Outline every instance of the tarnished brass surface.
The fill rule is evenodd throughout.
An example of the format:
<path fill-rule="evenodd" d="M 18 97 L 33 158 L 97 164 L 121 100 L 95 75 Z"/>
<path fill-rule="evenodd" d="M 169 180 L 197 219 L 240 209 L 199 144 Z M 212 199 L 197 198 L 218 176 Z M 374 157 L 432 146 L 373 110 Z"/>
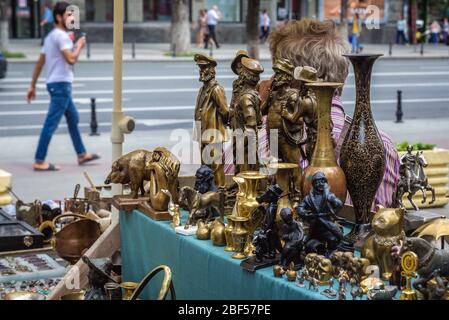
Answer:
<path fill-rule="evenodd" d="M 217 218 L 212 224 L 212 228 L 210 236 L 212 243 L 217 246 L 225 246 L 226 244 L 225 229 L 225 225 L 222 219 L 221 218 Z"/>
<path fill-rule="evenodd" d="M 73 222 L 72 222 L 65 226 L 59 231 L 54 234 L 54 247 L 59 256 L 73 264 L 75 264 L 81 257 L 86 250 L 100 237 L 101 233 L 100 224 L 93 220 L 87 219 L 83 216 L 75 214 L 64 214 L 56 217 L 53 221 L 53 225 L 54 227 L 59 219 L 70 217 L 76 217 L 81 219 Z"/>
<path fill-rule="evenodd" d="M 211 146 L 214 147 L 211 159 L 216 159 L 212 164 L 208 164 L 213 169 L 215 182 L 218 187 L 225 187 L 224 163 L 223 157 L 219 157 L 216 153 L 223 154 L 223 142 L 228 140 L 225 125 L 228 123 L 229 111 L 224 89 L 215 79 L 215 67 L 217 64 L 213 58 L 205 56 L 201 54 L 195 54 L 194 59 L 199 68 L 199 80 L 204 83 L 197 96 L 194 118 L 196 124 L 194 134 L 194 140 L 200 142 L 202 158 L 201 156 L 202 164 L 206 164 L 204 160 L 204 154 L 208 154 Z"/>
<path fill-rule="evenodd" d="M 335 156 L 332 138 L 331 105 L 333 96 L 335 91 L 343 85 L 341 83 L 323 82 L 305 84 L 315 92 L 317 101 L 317 115 L 318 119 L 317 138 L 310 164 L 303 172 L 301 183 L 301 191 L 303 196 L 308 195 L 312 187 L 311 179 L 314 174 L 319 171 L 324 173 L 328 181 L 330 188 L 335 195 L 344 203 L 346 199 L 347 188 L 346 187 L 346 178 L 344 172 L 337 163 Z"/>
<path fill-rule="evenodd" d="M 226 247 L 223 249 L 226 251 L 232 252 L 235 250 L 233 244 L 232 233 L 234 226 L 234 222 L 228 215 L 227 220 L 227 224 L 225 228 Z"/>
<path fill-rule="evenodd" d="M 162 265 L 155 268 L 148 273 L 137 286 L 133 291 L 132 295 L 131 295 L 129 300 L 136 300 L 145 287 L 150 282 L 152 278 L 160 272 L 164 272 L 164 277 L 162 283 L 161 288 L 158 295 L 157 300 L 165 300 L 167 296 L 168 292 L 170 292 L 172 300 L 176 300 L 176 295 L 172 279 L 172 273 L 170 268 L 166 265 Z"/>
<path fill-rule="evenodd" d="M 377 211 L 372 220 L 372 227 L 375 234 L 366 239 L 361 252 L 362 257 L 369 259 L 371 264 L 378 265 L 382 279 L 389 280 L 393 271 L 393 259 L 391 255 L 391 248 L 400 244 L 400 241 L 405 241 L 405 233 L 403 229 L 405 211 L 402 209 L 385 208 L 381 206 L 377 206 Z"/>
<path fill-rule="evenodd" d="M 431 221 L 420 227 L 412 233 L 412 236 L 416 237 L 431 236 L 436 240 L 437 240 L 442 237 L 448 236 L 449 234 L 449 219 L 445 218 L 440 218 Z"/>
<path fill-rule="evenodd" d="M 202 240 L 210 240 L 211 230 L 209 226 L 206 222 L 201 219 L 199 219 L 197 223 L 197 230 L 196 235 L 197 239 Z"/>
<path fill-rule="evenodd" d="M 60 297 L 60 300 L 85 300 L 85 291 L 84 291 L 80 290 L 82 291 L 73 292 L 66 294 Z"/>
<path fill-rule="evenodd" d="M 246 244 L 248 236 L 248 230 L 245 228 L 250 218 L 246 217 L 235 216 L 231 216 L 228 218 L 234 221 L 234 227 L 232 231 L 232 236 L 235 252 L 232 256 L 232 258 L 237 259 L 243 259 L 247 257 L 244 253 L 245 244 Z"/>
<path fill-rule="evenodd" d="M 6 294 L 4 298 L 4 300 L 45 300 L 45 296 L 41 294 L 35 292 L 23 291 L 14 291 L 16 292 L 11 292 Z"/>
<path fill-rule="evenodd" d="M 401 289 L 400 300 L 417 300 L 417 296 L 416 291 L 412 289 L 411 279 L 417 277 L 416 271 L 418 267 L 418 257 L 415 253 L 411 251 L 407 251 L 402 254 L 401 259 L 402 272 L 402 276 L 406 277 L 406 288 L 402 290 Z"/>
<path fill-rule="evenodd" d="M 139 286 L 139 283 L 133 282 L 125 282 L 121 283 L 121 286 L 124 290 L 123 300 L 132 300 L 134 293 Z"/>

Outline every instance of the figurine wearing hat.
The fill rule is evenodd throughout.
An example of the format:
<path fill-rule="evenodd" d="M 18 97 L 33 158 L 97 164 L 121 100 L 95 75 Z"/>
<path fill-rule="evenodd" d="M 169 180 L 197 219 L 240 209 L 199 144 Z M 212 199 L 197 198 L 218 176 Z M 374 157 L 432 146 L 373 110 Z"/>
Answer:
<path fill-rule="evenodd" d="M 232 124 L 235 140 L 233 145 L 235 152 L 234 152 L 236 167 L 236 173 L 251 170 L 258 170 L 257 149 L 257 126 L 261 123 L 260 106 L 260 97 L 256 87 L 260 79 L 260 75 L 264 70 L 262 66 L 257 60 L 245 57 L 244 56 L 241 60 L 240 78 L 242 79 L 242 85 L 234 107 L 234 115 Z"/>
<path fill-rule="evenodd" d="M 298 270 L 301 264 L 301 252 L 303 247 L 304 231 L 301 223 L 294 219 L 292 210 L 287 207 L 281 210 L 280 213 L 283 222 L 282 237 L 284 244 L 281 255 L 280 265 L 286 270 L 292 261 L 295 266 L 295 270 Z"/>
<path fill-rule="evenodd" d="M 312 189 L 308 195 L 307 194 L 297 208 L 298 215 L 310 223 L 310 227 L 307 242 L 311 240 L 317 240 L 325 244 L 327 253 L 334 251 L 343 238 L 343 234 L 340 228 L 335 222 L 337 212 L 342 208 L 343 204 L 329 189 L 327 179 L 324 173 L 318 170 L 312 177 Z"/>
<path fill-rule="evenodd" d="M 292 111 L 296 109 L 296 105 L 299 98 L 299 94 L 298 90 L 291 87 L 291 83 L 293 79 L 293 72 L 294 68 L 290 61 L 280 58 L 275 60 L 273 66 L 274 73 L 273 81 L 269 90 L 269 94 L 268 98 L 262 106 L 261 109 L 263 115 L 267 115 L 267 123 L 268 135 L 270 135 L 270 130 L 278 130 L 278 156 L 284 163 L 290 163 L 299 164 L 301 156 L 300 151 L 300 144 L 302 139 L 303 127 L 301 120 L 293 122 L 282 117 L 284 110 Z M 295 194 L 299 194 L 300 174 L 299 166 L 294 171 L 293 175 Z M 274 142 L 271 140 L 270 145 Z M 294 116 L 295 120 L 298 117 Z"/>
<path fill-rule="evenodd" d="M 195 54 L 194 59 L 199 68 L 199 81 L 204 82 L 197 96 L 195 111 L 195 124 L 194 139 L 200 143 L 201 147 L 201 158 L 202 164 L 208 164 L 214 172 L 215 182 L 217 186 L 225 186 L 225 182 L 223 158 L 223 142 L 227 141 L 225 126 L 228 120 L 229 112 L 224 89 L 215 79 L 215 68 L 217 64 L 213 58 L 200 54 Z"/>
<path fill-rule="evenodd" d="M 235 104 L 240 92 L 243 85 L 243 80 L 241 76 L 241 74 L 242 66 L 241 61 L 243 57 L 249 58 L 249 53 L 245 50 L 238 50 L 235 57 L 231 64 L 231 68 L 234 73 L 239 77 L 233 81 L 232 86 L 232 96 L 230 106 L 230 126 L 232 127 Z"/>
<path fill-rule="evenodd" d="M 303 142 L 306 144 L 306 157 L 310 164 L 317 137 L 317 129 L 318 121 L 316 111 L 317 105 L 315 96 L 312 90 L 303 84 L 321 81 L 317 76 L 317 70 L 312 67 L 306 66 L 300 66 L 295 68 L 294 73 L 294 77 L 299 83 L 299 100 L 293 113 L 291 113 L 287 110 L 283 110 L 282 117 L 295 124 L 300 119 L 302 119 L 306 126 L 307 139 Z"/>

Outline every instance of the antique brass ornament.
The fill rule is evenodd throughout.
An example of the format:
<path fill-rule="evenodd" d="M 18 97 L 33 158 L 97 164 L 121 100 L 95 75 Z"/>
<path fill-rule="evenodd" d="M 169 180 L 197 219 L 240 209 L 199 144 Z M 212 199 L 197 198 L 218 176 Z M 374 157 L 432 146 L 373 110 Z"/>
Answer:
<path fill-rule="evenodd" d="M 245 228 L 249 220 L 249 217 L 233 216 L 228 217 L 234 222 L 234 227 L 232 231 L 232 236 L 233 244 L 235 251 L 231 258 L 238 259 L 242 259 L 246 258 L 244 251 L 246 242 L 247 242 L 249 231 Z"/>
<path fill-rule="evenodd" d="M 36 292 L 24 291 L 15 291 L 13 292 L 7 293 L 4 298 L 4 300 L 45 300 L 45 296 L 41 294 Z"/>
<path fill-rule="evenodd" d="M 176 300 L 176 295 L 172 279 L 172 273 L 170 268 L 166 265 L 162 265 L 155 268 L 148 273 L 137 286 L 133 291 L 131 295 L 129 300 L 136 300 L 144 289 L 154 276 L 156 276 L 159 272 L 163 272 L 164 276 L 160 290 L 158 295 L 157 300 L 165 300 L 169 292 L 172 300 Z"/>
<path fill-rule="evenodd" d="M 199 219 L 197 223 L 197 231 L 196 233 L 197 239 L 202 240 L 209 240 L 211 235 L 211 231 L 210 227 L 206 222 L 201 219 Z"/>
<path fill-rule="evenodd" d="M 238 173 L 251 170 L 258 170 L 257 143 L 257 131 L 262 122 L 260 111 L 260 97 L 256 88 L 260 78 L 260 74 L 264 70 L 260 62 L 254 59 L 243 57 L 241 61 L 239 80 L 240 85 L 235 97 L 233 93 L 232 104 L 232 110 L 230 118 L 231 127 L 233 130 L 233 146 L 234 162 L 236 165 L 235 173 Z"/>
<path fill-rule="evenodd" d="M 324 173 L 328 181 L 330 188 L 335 195 L 344 203 L 346 199 L 347 188 L 346 187 L 346 178 L 344 172 L 337 163 L 335 156 L 332 138 L 332 131 L 331 112 L 332 98 L 336 90 L 342 86 L 342 83 L 323 82 L 307 83 L 306 86 L 315 92 L 318 105 L 317 108 L 318 128 L 316 144 L 313 152 L 309 166 L 304 170 L 301 182 L 301 191 L 303 195 L 308 194 L 312 188 L 312 178 L 315 173 L 319 171 Z"/>
<path fill-rule="evenodd" d="M 225 187 L 225 182 L 223 152 L 223 142 L 228 140 L 225 126 L 228 122 L 229 112 L 224 89 L 215 79 L 215 68 L 217 63 L 213 58 L 200 54 L 195 54 L 194 59 L 199 68 L 199 80 L 204 83 L 197 96 L 194 118 L 195 122 L 194 139 L 200 144 L 201 150 L 201 158 L 202 164 L 207 164 L 211 162 L 210 166 L 214 172 L 214 176 L 215 182 L 218 187 Z"/>
<path fill-rule="evenodd" d="M 405 211 L 402 209 L 395 209 L 385 208 L 379 205 L 378 204 L 376 213 L 374 216 L 372 222 L 372 227 L 375 234 L 367 238 L 363 246 L 361 254 L 363 258 L 367 258 L 373 264 L 379 266 L 381 276 L 383 280 L 389 280 L 392 274 L 394 265 L 393 259 L 391 255 L 391 248 L 400 244 L 400 241 L 405 241 L 405 233 L 403 229 Z"/>
<path fill-rule="evenodd" d="M 406 279 L 406 288 L 402 290 L 400 296 L 400 300 L 417 300 L 417 296 L 416 291 L 412 289 L 411 279 L 417 277 L 416 271 L 418 267 L 418 257 L 415 253 L 411 251 L 406 251 L 408 252 L 403 253 L 401 257 L 402 274 Z"/>
<path fill-rule="evenodd" d="M 449 219 L 445 218 L 438 218 L 427 223 L 423 225 L 417 229 L 412 233 L 412 236 L 420 237 L 429 236 L 433 237 L 436 241 L 441 238 L 441 247 L 444 248 L 445 236 L 449 236 Z"/>
<path fill-rule="evenodd" d="M 85 300 L 85 291 L 81 290 L 81 291 L 72 292 L 64 295 L 60 297 L 60 300 Z"/>
<path fill-rule="evenodd" d="M 139 285 L 139 283 L 133 282 L 125 282 L 121 283 L 121 286 L 124 291 L 123 298 L 123 300 L 131 300 L 131 297 L 132 299 L 134 293 L 138 287 Z"/>
<path fill-rule="evenodd" d="M 246 244 L 245 245 L 244 252 L 245 256 L 252 256 L 255 249 L 254 245 L 252 243 L 253 237 L 253 233 L 263 220 L 264 214 L 263 210 L 259 210 L 260 205 L 256 199 L 259 186 L 262 180 L 266 179 L 268 175 L 255 171 L 246 171 L 238 174 L 239 179 L 234 179 L 234 181 L 238 183 L 239 189 L 236 205 L 236 216 L 241 217 L 248 218 L 248 222 L 246 224 L 246 230 L 248 231 Z"/>
<path fill-rule="evenodd" d="M 273 273 L 275 277 L 282 277 L 285 272 L 282 266 L 278 265 L 274 265 L 273 268 Z"/>
<path fill-rule="evenodd" d="M 225 246 L 226 244 L 225 229 L 225 225 L 222 219 L 219 217 L 220 218 L 216 218 L 212 224 L 212 228 L 210 237 L 213 244 L 217 246 Z"/>
<path fill-rule="evenodd" d="M 64 218 L 73 217 L 81 219 L 70 223 L 57 232 L 54 232 L 54 237 L 52 241 L 53 246 L 58 255 L 72 264 L 75 264 L 81 257 L 86 250 L 100 237 L 101 233 L 100 224 L 93 220 L 85 218 L 86 217 L 76 214 L 71 213 L 57 216 L 53 221 L 53 230 L 55 230 L 57 221 Z"/>
<path fill-rule="evenodd" d="M 267 167 L 269 175 L 275 174 L 276 185 L 277 183 L 283 191 L 283 196 L 280 197 L 278 201 L 277 215 L 279 218 L 280 211 L 284 208 L 289 208 L 293 210 L 294 205 L 293 205 L 292 201 L 295 190 L 292 186 L 294 182 L 294 173 L 298 168 L 298 164 L 294 163 L 269 163 Z"/>
<path fill-rule="evenodd" d="M 292 282 L 296 281 L 297 273 L 295 269 L 295 265 L 294 262 L 291 262 L 287 271 L 286 270 L 286 274 L 288 281 Z"/>
<path fill-rule="evenodd" d="M 270 132 L 271 129 L 278 130 L 278 144 L 279 158 L 281 162 L 299 164 L 301 156 L 300 148 L 303 138 L 303 123 L 297 114 L 299 111 L 297 107 L 297 103 L 299 99 L 299 91 L 291 87 L 294 67 L 290 61 L 282 58 L 275 60 L 272 67 L 275 73 L 273 79 L 269 92 L 267 100 L 262 104 L 261 109 L 262 115 L 267 115 L 267 128 Z M 300 191 L 300 178 L 301 174 L 299 166 L 292 169 L 294 186 L 291 192 L 298 195 Z"/>
<path fill-rule="evenodd" d="M 227 216 L 227 224 L 225 228 L 226 248 L 225 246 L 224 250 L 229 252 L 233 252 L 235 249 L 233 245 L 232 233 L 234 226 L 234 221 L 229 217 L 231 216 Z"/>
<path fill-rule="evenodd" d="M 319 255 L 315 253 L 309 253 L 305 258 L 304 262 L 307 273 L 309 277 L 314 279 L 317 284 L 322 286 L 324 285 L 328 285 L 333 276 L 333 272 L 332 263 L 330 259 L 326 258 L 322 255 Z"/>
<path fill-rule="evenodd" d="M 74 191 L 73 197 L 64 199 L 64 212 L 69 212 L 78 214 L 82 215 L 86 214 L 87 210 L 87 204 L 86 199 L 81 198 L 77 198 L 80 190 L 80 184 L 76 184 Z"/>

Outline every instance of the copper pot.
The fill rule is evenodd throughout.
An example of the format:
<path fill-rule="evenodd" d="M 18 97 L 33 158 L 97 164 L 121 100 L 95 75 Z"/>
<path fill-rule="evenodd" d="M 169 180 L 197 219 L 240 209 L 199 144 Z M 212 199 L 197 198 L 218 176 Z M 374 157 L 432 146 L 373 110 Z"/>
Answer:
<path fill-rule="evenodd" d="M 86 217 L 80 215 L 71 213 L 72 214 L 64 214 L 56 217 L 53 221 L 53 228 L 59 219 L 72 216 L 81 219 L 70 223 L 57 232 L 55 234 L 53 241 L 53 247 L 60 257 L 68 261 L 69 263 L 74 264 L 78 261 L 87 249 L 100 237 L 101 233 L 100 224 L 93 220 L 85 218 Z"/>

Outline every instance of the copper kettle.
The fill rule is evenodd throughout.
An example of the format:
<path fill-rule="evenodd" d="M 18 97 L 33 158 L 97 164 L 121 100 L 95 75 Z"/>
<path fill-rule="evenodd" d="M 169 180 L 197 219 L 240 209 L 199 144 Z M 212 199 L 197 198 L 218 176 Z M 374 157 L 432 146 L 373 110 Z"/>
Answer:
<path fill-rule="evenodd" d="M 79 214 L 70 213 L 57 216 L 53 221 L 54 238 L 52 240 L 53 247 L 60 257 L 68 261 L 69 263 L 74 264 L 78 261 L 85 252 L 101 235 L 101 231 L 100 224 Z M 67 217 L 75 217 L 80 219 L 66 225 L 62 229 L 57 232 L 55 228 L 57 221 Z"/>

